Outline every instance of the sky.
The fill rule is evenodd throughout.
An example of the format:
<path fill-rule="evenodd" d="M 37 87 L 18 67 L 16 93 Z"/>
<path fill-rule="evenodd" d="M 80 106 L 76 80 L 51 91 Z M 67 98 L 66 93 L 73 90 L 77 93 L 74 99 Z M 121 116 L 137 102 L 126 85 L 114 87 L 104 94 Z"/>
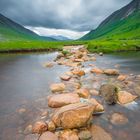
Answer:
<path fill-rule="evenodd" d="M 20 24 L 29 29 L 39 34 L 44 36 L 61 35 L 68 37 L 72 39 L 76 39 L 82 36 L 87 33 L 91 30 L 96 28 L 105 18 L 115 11 L 119 9 L 129 3 L 132 0 L 0 0 L 0 13 Z"/>

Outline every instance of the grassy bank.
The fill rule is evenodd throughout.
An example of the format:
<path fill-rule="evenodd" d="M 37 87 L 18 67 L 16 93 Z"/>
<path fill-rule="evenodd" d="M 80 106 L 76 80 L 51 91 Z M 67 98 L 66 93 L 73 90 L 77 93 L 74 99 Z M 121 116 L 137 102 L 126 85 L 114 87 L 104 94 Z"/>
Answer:
<path fill-rule="evenodd" d="M 100 40 L 82 41 L 74 41 L 56 42 L 38 41 L 29 41 L 25 40 L 15 41 L 6 41 L 0 42 L 0 52 L 5 51 L 9 52 L 14 50 L 16 51 L 20 50 L 21 52 L 27 50 L 25 51 L 44 50 L 60 50 L 62 49 L 64 45 L 73 45 L 82 44 L 86 45 L 89 51 L 92 52 L 101 52 L 108 53 L 118 51 L 124 51 L 137 50 L 139 49 L 140 51 L 140 40 L 109 40 L 105 39 L 107 40 Z"/>
<path fill-rule="evenodd" d="M 29 41 L 25 40 L 20 40 L 22 41 L 6 41 L 0 42 L 0 49 L 1 53 L 3 51 L 10 51 L 8 52 L 15 50 L 22 50 L 20 51 L 29 50 L 29 51 L 36 50 L 60 50 L 62 49 L 64 45 L 70 45 L 75 44 L 73 45 L 79 44 L 84 42 L 74 41 L 76 42 L 72 41 L 74 42 L 69 41 L 65 42 L 56 42 L 40 41 L 36 41 L 30 40 L 32 41 L 27 40 Z"/>
<path fill-rule="evenodd" d="M 89 41 L 87 42 L 88 50 L 91 52 L 101 52 L 108 53 L 120 51 L 129 51 L 140 50 L 140 40 L 91 40 L 93 41 Z"/>

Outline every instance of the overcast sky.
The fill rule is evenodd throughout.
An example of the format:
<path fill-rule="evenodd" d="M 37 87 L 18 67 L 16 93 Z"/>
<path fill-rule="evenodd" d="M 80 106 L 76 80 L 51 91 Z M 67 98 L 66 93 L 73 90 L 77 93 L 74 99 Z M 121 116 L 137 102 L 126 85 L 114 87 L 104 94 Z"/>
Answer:
<path fill-rule="evenodd" d="M 101 22 L 102 21 L 113 12 L 119 9 L 130 2 L 132 0 L 0 0 L 0 12 L 9 18 L 38 33 L 41 35 L 53 35 L 51 34 L 60 35 L 64 35 L 71 38 L 76 38 L 80 37 L 89 31 L 97 27 Z"/>

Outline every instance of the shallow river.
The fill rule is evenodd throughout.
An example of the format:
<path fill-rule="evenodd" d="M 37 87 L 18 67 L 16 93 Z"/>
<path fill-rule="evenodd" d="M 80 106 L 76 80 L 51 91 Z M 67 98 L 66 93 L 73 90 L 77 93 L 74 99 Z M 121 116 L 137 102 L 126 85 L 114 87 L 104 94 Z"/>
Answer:
<path fill-rule="evenodd" d="M 46 107 L 48 103 L 40 100 L 48 95 L 49 95 L 49 85 L 56 82 L 59 82 L 59 76 L 70 69 L 69 67 L 55 65 L 53 68 L 48 69 L 43 67 L 43 63 L 51 61 L 56 57 L 57 53 L 51 53 L 47 54 L 13 54 L 9 55 L 3 54 L 0 55 L 0 140 L 21 140 L 25 138 L 22 132 L 27 125 L 32 122 L 32 121 L 37 115 L 41 108 Z M 140 74 L 140 52 L 122 53 L 109 55 L 105 55 L 102 57 L 98 57 L 97 62 L 88 62 L 84 64 L 86 65 L 89 63 L 93 63 L 99 67 L 106 68 L 113 68 L 117 64 L 121 72 L 125 73 L 129 73 Z M 135 130 L 131 130 L 133 123 L 140 122 L 140 110 L 139 109 L 135 111 L 129 110 L 124 110 L 128 116 L 131 122 L 128 126 L 124 126 L 125 128 L 116 127 L 115 130 L 117 131 L 112 131 L 112 129 L 108 122 L 103 119 L 106 114 L 97 119 L 96 118 L 96 123 L 102 123 L 102 127 L 107 128 L 105 129 L 113 135 L 116 140 L 121 140 L 119 135 L 122 135 L 122 138 L 128 138 L 127 134 L 129 133 L 129 140 L 136 140 L 140 139 L 140 123 L 136 127 L 137 131 Z M 26 108 L 27 112 L 22 116 L 18 110 L 22 108 Z M 109 108 L 113 111 L 116 108 L 111 107 Z M 120 130 L 124 129 L 124 133 Z M 119 106 L 116 110 L 119 110 Z M 118 134 L 118 138 L 115 138 L 117 136 Z"/>

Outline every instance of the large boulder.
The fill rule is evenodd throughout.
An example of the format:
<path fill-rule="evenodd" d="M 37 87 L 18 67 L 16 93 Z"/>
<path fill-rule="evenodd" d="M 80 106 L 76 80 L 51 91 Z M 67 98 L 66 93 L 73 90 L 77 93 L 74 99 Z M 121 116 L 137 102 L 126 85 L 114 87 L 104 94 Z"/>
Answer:
<path fill-rule="evenodd" d="M 61 107 L 66 105 L 80 102 L 80 99 L 78 95 L 76 94 L 71 93 L 67 93 L 65 94 L 61 94 L 53 95 L 49 97 L 48 98 L 48 106 L 54 108 Z"/>
<path fill-rule="evenodd" d="M 115 69 L 107 69 L 103 71 L 105 72 L 104 73 L 108 75 L 119 75 L 119 71 Z"/>
<path fill-rule="evenodd" d="M 40 136 L 39 140 L 58 140 L 58 137 L 53 133 L 48 131 L 44 133 Z"/>
<path fill-rule="evenodd" d="M 117 95 L 118 89 L 117 87 L 111 84 L 105 84 L 101 86 L 99 92 L 99 93 L 104 99 L 108 104 L 113 104 L 117 103 L 118 97 Z"/>
<path fill-rule="evenodd" d="M 112 140 L 112 139 L 111 135 L 104 130 L 104 129 L 99 126 L 95 125 L 92 125 L 90 129 L 92 137 L 92 140 Z"/>
<path fill-rule="evenodd" d="M 88 103 L 74 103 L 76 104 L 72 104 L 62 107 L 55 112 L 52 118 L 52 120 L 56 126 L 57 127 L 61 127 L 65 129 L 79 128 L 80 127 L 85 126 L 89 124 L 92 118 L 92 114 L 95 108 L 96 107 L 92 105 L 94 104 Z"/>
<path fill-rule="evenodd" d="M 136 95 L 132 95 L 131 93 L 125 91 L 122 91 L 118 92 L 117 96 L 118 94 L 118 102 L 121 104 L 126 104 L 131 102 L 135 100 L 137 97 Z"/>
<path fill-rule="evenodd" d="M 57 84 L 52 84 L 50 87 L 51 91 L 54 92 L 60 92 L 65 90 L 65 85 L 62 83 L 55 83 Z"/>

